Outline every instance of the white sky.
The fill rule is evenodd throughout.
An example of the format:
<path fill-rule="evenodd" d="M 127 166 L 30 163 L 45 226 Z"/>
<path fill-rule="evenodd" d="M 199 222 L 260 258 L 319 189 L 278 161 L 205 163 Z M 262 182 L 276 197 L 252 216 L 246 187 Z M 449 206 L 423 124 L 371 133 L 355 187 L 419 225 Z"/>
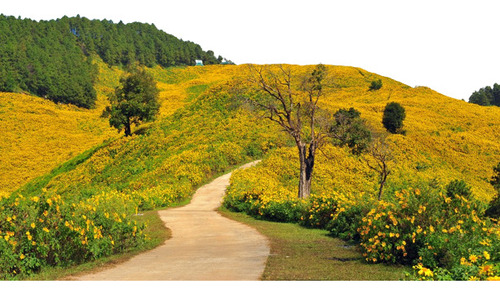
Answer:
<path fill-rule="evenodd" d="M 498 16 L 500 1 L 492 0 L 449 1 L 445 0 L 329 0 L 307 0 L 303 1 L 261 0 L 246 1 L 214 0 L 210 1 L 194 0 L 161 1 L 157 0 L 98 0 L 71 1 L 51 0 L 0 0 L 0 13 L 37 20 L 79 15 L 91 19 L 105 19 L 127 23 L 135 21 L 153 23 L 160 29 L 179 38 L 197 43 L 205 50 L 210 50 L 237 63 L 257 63 L 326 64 L 355 66 L 399 81 L 412 86 L 427 86 L 439 92 L 454 98 L 467 100 L 474 90 L 500 82 L 500 55 L 499 38 L 500 20 Z"/>

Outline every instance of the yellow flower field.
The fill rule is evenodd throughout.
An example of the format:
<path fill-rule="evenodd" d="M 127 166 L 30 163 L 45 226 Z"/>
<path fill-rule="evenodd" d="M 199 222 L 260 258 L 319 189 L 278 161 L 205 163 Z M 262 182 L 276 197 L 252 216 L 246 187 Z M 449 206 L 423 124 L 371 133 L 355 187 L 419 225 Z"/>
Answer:
<path fill-rule="evenodd" d="M 196 188 L 212 177 L 247 161 L 264 158 L 257 167 L 234 173 L 226 204 L 261 217 L 297 222 L 322 228 L 334 220 L 347 227 L 352 216 L 363 215 L 361 230 L 351 229 L 348 236 L 364 238 L 365 257 L 373 261 L 406 260 L 406 250 L 424 234 L 460 234 L 470 229 L 457 221 L 480 225 L 479 217 L 471 212 L 470 219 L 455 219 L 456 223 L 438 227 L 435 223 L 419 223 L 419 218 L 441 205 L 474 212 L 474 207 L 421 189 L 422 184 L 441 189 L 453 179 L 465 180 L 471 187 L 475 199 L 484 203 L 493 197 L 495 191 L 487 181 L 492 175 L 492 167 L 500 161 L 500 108 L 478 106 L 444 96 L 426 87 L 413 88 L 388 78 L 353 67 L 328 66 L 328 86 L 318 106 L 333 113 L 339 109 L 355 107 L 373 131 L 385 133 L 381 122 L 384 108 L 388 101 L 396 101 L 406 108 L 405 135 L 389 135 L 387 140 L 395 159 L 390 163 L 392 170 L 386 189 L 388 198 L 434 196 L 440 204 L 432 207 L 422 202 L 376 202 L 373 196 L 378 187 L 378 177 L 364 162 L 367 155 L 355 156 L 348 149 L 326 144 L 317 155 L 311 198 L 306 201 L 297 199 L 298 154 L 288 137 L 270 122 L 235 98 L 237 86 L 248 82 L 248 65 L 159 68 L 146 69 L 157 79 L 161 104 L 159 120 L 139 127 L 140 132 L 126 138 L 119 134 L 100 116 L 123 71 L 98 61 L 97 108 L 90 110 L 55 104 L 44 99 L 23 94 L 0 93 L 0 127 L 2 131 L 0 168 L 0 199 L 6 208 L 0 212 L 0 244 L 16 262 L 6 275 L 14 277 L 25 266 L 35 273 L 38 267 L 29 267 L 31 260 L 30 249 L 44 245 L 48 253 L 35 258 L 56 258 L 57 246 L 47 243 L 47 238 L 62 230 L 69 236 L 76 255 L 84 253 L 86 259 L 108 254 L 140 242 L 140 229 L 133 224 L 133 215 L 136 211 L 165 207 L 188 198 Z M 481 277 L 494 277 L 488 265 L 497 255 L 480 245 L 473 253 L 483 263 L 477 273 Z M 429 279 L 440 274 L 424 263 L 415 273 Z M 289 66 L 292 72 L 299 75 L 311 70 L 314 66 Z M 369 91 L 370 82 L 380 78 L 384 86 L 378 91 Z M 425 246 L 427 254 L 434 254 L 436 245 L 443 240 L 438 238 Z M 495 232 L 486 227 L 487 237 L 477 241 L 485 244 L 494 240 Z M 25 212 L 36 212 L 32 218 L 20 221 L 18 205 Z M 402 223 L 416 226 L 403 233 L 393 229 Z M 120 229 L 119 235 L 110 234 L 117 225 Z M 373 225 L 379 225 L 380 231 L 373 232 Z"/>

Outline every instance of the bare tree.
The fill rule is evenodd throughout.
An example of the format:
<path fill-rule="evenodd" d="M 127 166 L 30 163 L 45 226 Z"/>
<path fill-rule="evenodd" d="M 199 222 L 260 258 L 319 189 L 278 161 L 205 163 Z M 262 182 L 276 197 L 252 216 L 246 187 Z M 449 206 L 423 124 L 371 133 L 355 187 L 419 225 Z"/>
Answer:
<path fill-rule="evenodd" d="M 393 159 L 392 153 L 389 147 L 386 142 L 384 137 L 377 137 L 372 143 L 368 150 L 371 160 L 367 159 L 366 160 L 368 167 L 377 172 L 379 177 L 379 183 L 378 200 L 381 200 L 382 192 L 388 176 L 390 175 L 391 171 L 389 164 Z"/>
<path fill-rule="evenodd" d="M 258 67 L 250 66 L 251 73 L 250 78 L 250 83 L 254 88 L 253 94 L 245 93 L 244 99 L 266 112 L 265 117 L 277 124 L 294 139 L 299 154 L 300 168 L 298 198 L 305 198 L 309 196 L 311 191 L 311 185 L 315 161 L 316 151 L 324 142 L 328 135 L 324 124 L 324 120 L 318 117 L 321 111 L 318 106 L 318 102 L 323 95 L 323 84 L 326 74 L 326 67 L 320 64 L 311 72 L 303 76 L 292 75 L 290 68 L 283 65 Z"/>

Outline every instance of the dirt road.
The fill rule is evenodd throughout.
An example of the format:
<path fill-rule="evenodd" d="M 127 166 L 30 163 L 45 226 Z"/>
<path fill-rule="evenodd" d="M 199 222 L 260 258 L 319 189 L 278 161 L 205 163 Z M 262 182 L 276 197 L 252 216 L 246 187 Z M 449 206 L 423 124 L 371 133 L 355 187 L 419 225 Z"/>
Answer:
<path fill-rule="evenodd" d="M 203 281 L 216 280 L 220 281 L 233 280 L 258 280 L 263 272 L 266 261 L 270 251 L 267 239 L 252 228 L 221 216 L 215 211 L 220 205 L 231 174 L 226 174 L 197 190 L 190 204 L 183 207 L 159 211 L 161 218 L 172 232 L 172 238 L 166 241 L 162 246 L 134 257 L 128 261 L 110 269 L 95 273 L 78 277 L 77 279 L 86 281 L 93 280 L 130 281 L 167 280 L 186 281 L 190 280 Z M 249 167 L 252 163 L 241 168 Z"/>

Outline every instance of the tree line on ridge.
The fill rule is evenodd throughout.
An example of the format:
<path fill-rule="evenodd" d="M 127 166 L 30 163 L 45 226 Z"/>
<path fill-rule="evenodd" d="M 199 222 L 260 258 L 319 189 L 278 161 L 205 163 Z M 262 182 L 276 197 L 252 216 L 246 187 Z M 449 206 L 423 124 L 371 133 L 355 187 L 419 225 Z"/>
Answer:
<path fill-rule="evenodd" d="M 118 24 L 108 20 L 90 20 L 84 17 L 64 17 L 60 19 L 47 21 L 37 21 L 0 15 L 0 91 L 9 92 L 27 92 L 61 103 L 70 103 L 81 107 L 94 108 L 96 97 L 94 86 L 98 71 L 92 60 L 96 55 L 109 65 L 124 66 L 139 64 L 151 67 L 158 65 L 165 67 L 174 66 L 195 65 L 195 60 L 202 60 L 204 64 L 220 64 L 224 59 L 220 56 L 216 58 L 213 51 L 203 51 L 200 45 L 179 39 L 156 28 L 153 24 L 136 23 L 124 24 L 121 20 Z"/>

